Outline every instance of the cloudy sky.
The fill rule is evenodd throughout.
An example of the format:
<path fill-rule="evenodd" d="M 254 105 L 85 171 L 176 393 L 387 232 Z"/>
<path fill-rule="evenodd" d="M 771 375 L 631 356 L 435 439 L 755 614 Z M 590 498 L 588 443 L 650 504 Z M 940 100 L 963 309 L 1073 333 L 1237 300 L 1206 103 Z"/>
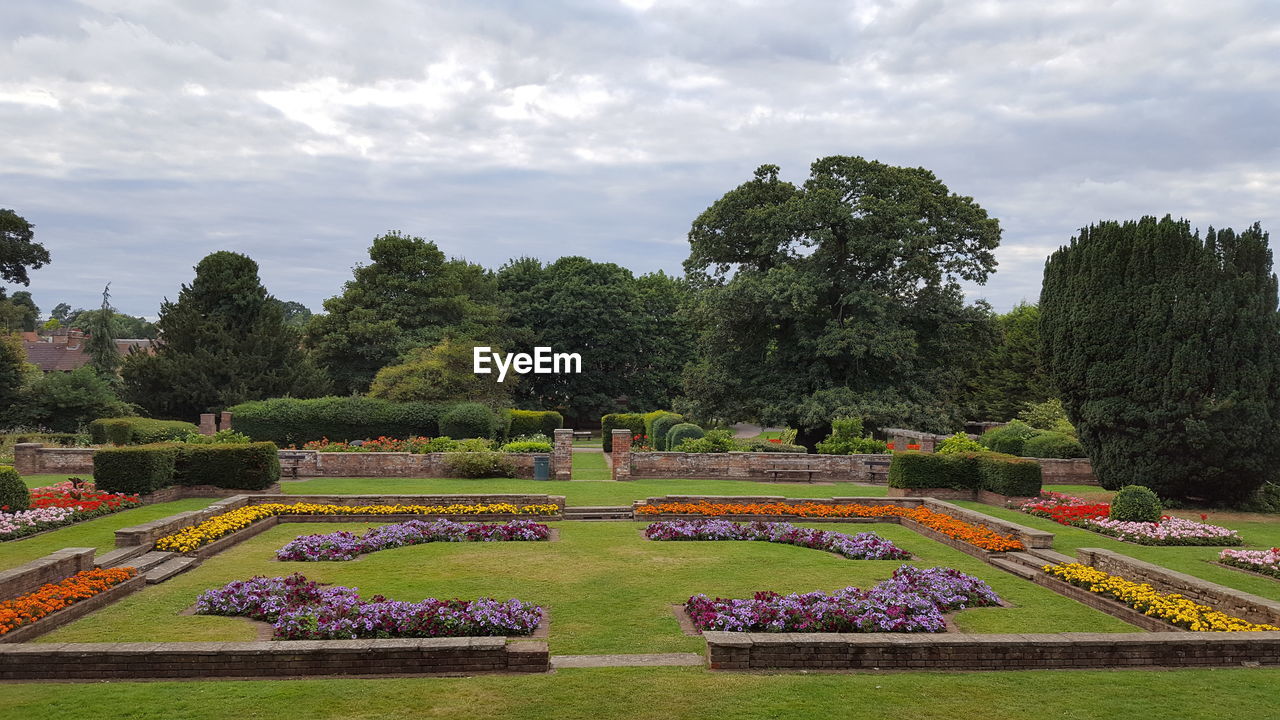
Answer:
<path fill-rule="evenodd" d="M 448 253 L 495 267 L 514 256 L 586 255 L 636 270 L 679 272 L 691 219 L 764 163 L 778 164 L 786 178 L 800 183 L 813 159 L 837 153 L 932 169 L 955 193 L 972 196 L 1003 224 L 999 272 L 970 296 L 988 298 L 999 310 L 1037 296 L 1044 257 L 1083 224 L 1171 212 L 1202 227 L 1261 223 L 1280 236 L 1280 2 L 1257 1 L 853 2 L 568 1 L 419 2 L 388 0 L 8 0 L 0 34 L 0 202 L 33 222 L 54 263 L 34 274 L 31 290 L 46 313 L 58 301 L 91 307 L 108 280 L 121 311 L 150 315 L 192 277 L 192 266 L 211 250 L 230 249 L 252 256 L 272 293 L 313 307 L 338 291 L 375 236 L 392 228 L 434 240 Z"/>

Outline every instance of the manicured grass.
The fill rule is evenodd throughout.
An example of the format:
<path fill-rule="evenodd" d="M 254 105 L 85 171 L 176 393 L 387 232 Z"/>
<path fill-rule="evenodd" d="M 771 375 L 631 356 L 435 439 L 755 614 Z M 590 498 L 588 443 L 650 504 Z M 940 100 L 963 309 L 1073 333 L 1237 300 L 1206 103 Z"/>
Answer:
<path fill-rule="evenodd" d="M 515 479 L 425 479 L 399 478 L 314 478 L 306 481 L 285 481 L 280 484 L 284 492 L 291 494 L 359 494 L 374 493 L 397 494 L 470 493 L 542 493 L 565 496 L 570 506 L 628 504 L 635 500 L 671 494 L 696 494 L 742 496 L 774 495 L 799 498 L 828 498 L 834 496 L 884 497 L 887 487 L 844 483 L 823 484 L 795 483 L 768 483 L 732 480 L 644 479 L 624 482 L 602 481 L 582 481 L 564 482 Z"/>
<path fill-rule="evenodd" d="M 808 674 L 715 673 L 699 668 L 612 668 L 561 670 L 549 675 L 374 679 L 321 678 L 312 680 L 22 684 L 0 685 L 0 716 L 49 720 L 171 720 L 329 718 L 368 720 L 426 718 L 594 720 L 612 718 L 643 720 L 793 718 L 858 718 L 864 720 L 1039 720 L 1043 719 L 1104 720 L 1162 715 L 1187 720 L 1217 720 L 1228 707 L 1233 718 L 1268 718 L 1280 715 L 1280 702 L 1275 695 L 1280 669 L 1145 671 L 1036 671 L 965 673 Z"/>
<path fill-rule="evenodd" d="M 79 477 L 87 480 L 92 478 L 91 473 L 84 473 L 80 474 L 49 474 L 25 475 L 22 479 L 28 488 L 44 487 L 65 481 L 72 477 Z"/>
<path fill-rule="evenodd" d="M 611 470 L 607 463 L 603 452 L 573 452 L 572 457 L 572 480 L 607 481 L 611 480 Z"/>
<path fill-rule="evenodd" d="M 209 498 L 193 498 L 145 506 L 119 512 L 23 539 L 0 542 L 0 569 L 12 568 L 66 547 L 94 547 L 101 553 L 114 548 L 114 530 L 139 524 L 181 512 L 205 507 L 216 500 Z"/>
<path fill-rule="evenodd" d="M 245 640 L 254 638 L 256 628 L 244 619 L 182 615 L 202 590 L 256 575 L 285 575 L 296 571 L 319 581 L 357 587 L 363 592 L 412 602 L 427 597 L 513 597 L 545 606 L 551 613 L 550 647 L 555 654 L 673 652 L 698 652 L 705 646 L 701 639 L 682 635 L 669 607 L 699 592 L 722 597 L 749 597 L 760 589 L 784 592 L 831 591 L 850 585 L 867 587 L 889 576 L 902 561 L 857 561 L 810 549 L 760 542 L 655 542 L 641 537 L 642 522 L 561 522 L 558 542 L 438 543 L 386 550 L 348 562 L 275 562 L 274 551 L 299 534 L 352 530 L 363 531 L 369 524 L 282 524 L 216 556 L 190 572 L 143 591 L 41 638 L 42 642 Z M 917 567 L 948 566 L 979 576 L 1015 607 L 973 609 L 959 613 L 955 621 L 964 631 L 985 632 L 1132 631 L 1132 627 L 895 524 L 822 524 L 822 528 L 850 533 L 874 531 L 913 553 Z"/>
<path fill-rule="evenodd" d="M 589 438 L 575 438 L 573 441 L 573 447 L 587 447 L 602 448 L 602 438 L 598 437 L 593 437 Z"/>

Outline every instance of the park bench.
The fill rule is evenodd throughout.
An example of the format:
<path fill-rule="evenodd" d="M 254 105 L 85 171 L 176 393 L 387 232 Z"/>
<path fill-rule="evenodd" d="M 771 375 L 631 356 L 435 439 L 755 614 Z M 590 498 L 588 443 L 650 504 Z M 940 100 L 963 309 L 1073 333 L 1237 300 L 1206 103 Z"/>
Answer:
<path fill-rule="evenodd" d="M 888 480 L 889 461 L 875 460 L 869 460 L 866 464 L 868 471 L 870 482 L 876 484 L 887 484 Z"/>
<path fill-rule="evenodd" d="M 767 469 L 773 480 L 778 480 L 780 476 L 795 477 L 803 476 L 809 482 L 813 482 L 813 474 L 819 471 L 819 468 L 814 468 L 809 459 L 779 459 L 774 461 L 771 467 Z"/>
<path fill-rule="evenodd" d="M 306 458 L 308 453 L 297 451 L 279 451 L 278 455 L 281 469 L 281 477 L 287 476 L 297 479 L 300 467 Z"/>
<path fill-rule="evenodd" d="M 591 435 L 591 431 L 579 430 L 575 430 L 573 433 L 573 437 L 575 440 L 580 439 L 590 439 Z"/>

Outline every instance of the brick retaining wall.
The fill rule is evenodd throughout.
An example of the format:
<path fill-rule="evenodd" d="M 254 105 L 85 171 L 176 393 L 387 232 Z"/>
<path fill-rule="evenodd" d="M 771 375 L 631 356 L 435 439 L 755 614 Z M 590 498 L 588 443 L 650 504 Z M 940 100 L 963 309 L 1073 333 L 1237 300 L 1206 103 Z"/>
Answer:
<path fill-rule="evenodd" d="M 23 643 L 61 627 L 100 609 L 146 586 L 146 579 L 144 575 L 136 575 L 131 578 L 91 597 L 79 601 L 29 624 L 0 635 L 0 643 Z"/>
<path fill-rule="evenodd" d="M 93 569 L 94 563 L 95 548 L 65 548 L 12 569 L 0 571 L 0 600 L 8 600 L 31 592 L 45 584 L 59 582 L 79 572 Z"/>
<path fill-rule="evenodd" d="M 696 478 L 711 479 L 774 480 L 768 471 L 774 467 L 792 469 L 803 463 L 813 470 L 812 480 L 827 482 L 856 482 L 886 484 L 890 455 L 826 455 L 795 453 L 731 452 L 725 453 L 630 452 L 631 478 Z M 805 482 L 807 478 L 781 474 L 777 480 Z M 619 461 L 615 454 L 615 463 Z"/>
<path fill-rule="evenodd" d="M 721 670 L 786 669 L 861 670 L 993 670 L 1149 667 L 1238 667 L 1243 663 L 1280 664 L 1280 632 L 1250 633 L 1073 633 L 1006 635 L 863 633 L 745 633 L 705 632 L 711 668 Z"/>

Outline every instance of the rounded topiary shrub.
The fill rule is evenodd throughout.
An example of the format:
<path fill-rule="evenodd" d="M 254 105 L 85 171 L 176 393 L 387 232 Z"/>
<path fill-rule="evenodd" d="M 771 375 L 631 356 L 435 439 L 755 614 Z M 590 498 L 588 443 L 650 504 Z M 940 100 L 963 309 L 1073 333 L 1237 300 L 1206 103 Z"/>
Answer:
<path fill-rule="evenodd" d="M 30 494 L 17 470 L 11 466 L 0 466 L 0 511 L 7 512 L 20 512 L 28 509 L 30 505 Z"/>
<path fill-rule="evenodd" d="M 1158 522 L 1162 516 L 1162 505 L 1157 495 L 1147 487 L 1135 485 L 1129 485 L 1118 490 L 1111 503 L 1110 507 L 1109 518 L 1115 520 L 1135 522 Z"/>
<path fill-rule="evenodd" d="M 674 426 L 684 422 L 683 416 L 675 413 L 666 413 L 654 419 L 652 423 L 652 429 L 649 434 L 656 450 L 663 451 L 671 449 L 666 444 L 667 435 Z"/>
<path fill-rule="evenodd" d="M 700 427 L 692 423 L 679 423 L 671 427 L 666 438 L 666 449 L 673 451 L 685 440 L 700 438 L 705 436 L 704 430 Z"/>
<path fill-rule="evenodd" d="M 963 432 L 958 432 L 946 438 L 936 447 L 935 452 L 939 454 L 949 454 L 983 452 L 986 448 L 975 440 L 971 438 Z"/>
<path fill-rule="evenodd" d="M 490 438 L 493 433 L 495 417 L 493 412 L 487 407 L 478 403 L 462 403 L 451 408 L 445 412 L 440 421 L 440 434 L 456 439 L 475 438 Z"/>
<path fill-rule="evenodd" d="M 1007 424 L 988 431 L 979 438 L 979 443 L 991 451 L 1001 453 L 1018 456 L 1024 455 L 1025 442 L 1036 434 L 1036 430 L 1020 420 L 1014 420 Z"/>
<path fill-rule="evenodd" d="M 1036 458 L 1055 458 L 1066 459 L 1087 457 L 1084 448 L 1078 439 L 1065 433 L 1048 431 L 1038 433 L 1025 441 L 1022 456 Z"/>

